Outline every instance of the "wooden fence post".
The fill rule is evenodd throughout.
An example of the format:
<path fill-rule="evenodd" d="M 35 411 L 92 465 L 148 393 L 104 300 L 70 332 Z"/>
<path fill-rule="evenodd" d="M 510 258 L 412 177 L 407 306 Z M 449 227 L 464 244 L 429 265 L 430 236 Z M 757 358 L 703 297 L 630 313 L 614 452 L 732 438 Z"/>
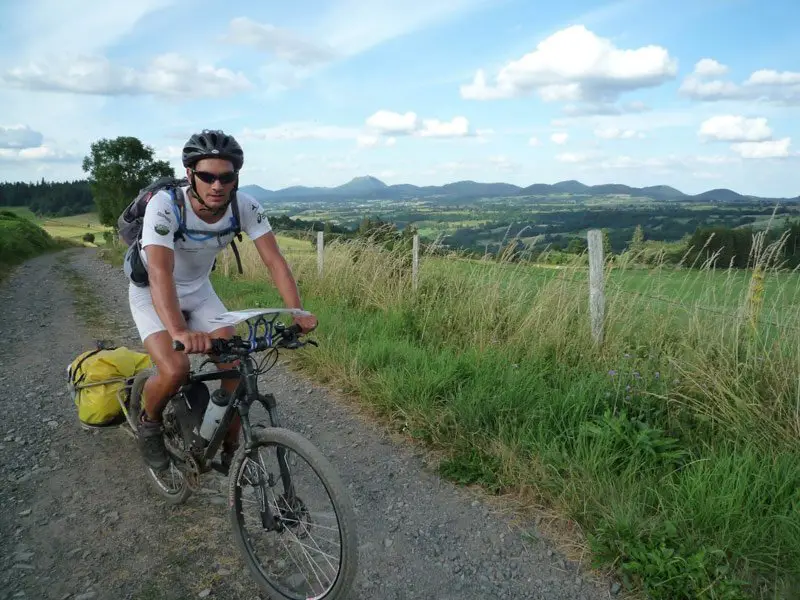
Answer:
<path fill-rule="evenodd" d="M 593 339 L 596 344 L 603 344 L 605 303 L 604 290 L 604 263 L 602 233 L 600 229 L 588 230 L 587 236 L 589 256 L 589 299 L 590 319 Z"/>
<path fill-rule="evenodd" d="M 323 231 L 317 231 L 317 256 L 318 276 L 322 277 L 323 269 L 323 254 L 324 248 Z"/>
<path fill-rule="evenodd" d="M 416 290 L 418 285 L 419 265 L 419 235 L 415 234 L 413 238 L 412 271 L 412 285 L 414 290 Z"/>

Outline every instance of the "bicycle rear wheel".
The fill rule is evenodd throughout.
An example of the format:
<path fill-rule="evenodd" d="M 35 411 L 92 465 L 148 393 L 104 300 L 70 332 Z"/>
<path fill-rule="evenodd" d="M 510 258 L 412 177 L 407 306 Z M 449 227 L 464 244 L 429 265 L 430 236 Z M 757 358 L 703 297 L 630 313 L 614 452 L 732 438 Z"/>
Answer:
<path fill-rule="evenodd" d="M 329 461 L 306 439 L 295 432 L 281 428 L 254 429 L 253 436 L 255 445 L 250 457 L 246 457 L 244 445 L 240 447 L 232 462 L 229 473 L 229 500 L 230 514 L 236 543 L 257 583 L 270 597 L 297 600 L 340 600 L 349 597 L 356 573 L 358 555 L 355 514 L 350 497 Z M 280 454 L 285 455 L 284 464 L 288 465 L 288 473 L 280 467 Z M 309 485 L 316 478 L 322 485 Z M 327 499 L 328 507 L 321 506 Z"/>

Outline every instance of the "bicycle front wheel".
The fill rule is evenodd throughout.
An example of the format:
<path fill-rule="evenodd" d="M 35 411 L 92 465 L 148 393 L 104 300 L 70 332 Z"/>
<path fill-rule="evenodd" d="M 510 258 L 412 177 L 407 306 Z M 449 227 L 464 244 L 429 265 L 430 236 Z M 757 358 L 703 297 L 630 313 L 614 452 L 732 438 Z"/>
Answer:
<path fill-rule="evenodd" d="M 342 482 L 330 463 L 311 442 L 297 433 L 283 428 L 258 428 L 253 431 L 254 445 L 249 457 L 245 455 L 245 446 L 241 446 L 233 459 L 229 473 L 229 506 L 235 541 L 258 585 L 271 597 L 295 600 L 339 600 L 349 597 L 357 569 L 357 540 L 355 515 L 351 500 Z"/>

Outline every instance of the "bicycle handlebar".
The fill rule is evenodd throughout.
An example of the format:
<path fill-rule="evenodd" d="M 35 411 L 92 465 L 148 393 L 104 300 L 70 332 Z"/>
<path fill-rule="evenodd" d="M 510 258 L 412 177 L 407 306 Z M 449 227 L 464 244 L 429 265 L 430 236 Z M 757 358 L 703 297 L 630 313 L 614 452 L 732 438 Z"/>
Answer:
<path fill-rule="evenodd" d="M 273 343 L 269 343 L 264 337 L 258 339 L 254 346 L 250 341 L 237 336 L 229 340 L 217 338 L 211 340 L 211 354 L 218 355 L 232 354 L 243 355 L 276 347 L 288 349 L 297 349 L 307 344 L 318 345 L 314 340 L 302 342 L 296 338 L 302 331 L 301 325 L 295 324 L 288 327 L 278 329 L 278 333 L 273 339 Z M 173 340 L 172 345 L 173 350 L 178 351 L 186 350 L 183 343 L 177 340 Z"/>

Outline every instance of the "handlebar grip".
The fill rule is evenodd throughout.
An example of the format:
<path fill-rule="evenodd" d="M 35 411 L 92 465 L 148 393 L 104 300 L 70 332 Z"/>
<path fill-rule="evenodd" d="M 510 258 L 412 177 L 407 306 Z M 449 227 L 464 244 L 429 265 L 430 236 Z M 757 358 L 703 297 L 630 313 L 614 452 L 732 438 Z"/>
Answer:
<path fill-rule="evenodd" d="M 173 340 L 172 344 L 173 350 L 177 351 L 181 351 L 185 350 L 185 347 L 182 342 L 181 342 L 177 340 Z"/>

